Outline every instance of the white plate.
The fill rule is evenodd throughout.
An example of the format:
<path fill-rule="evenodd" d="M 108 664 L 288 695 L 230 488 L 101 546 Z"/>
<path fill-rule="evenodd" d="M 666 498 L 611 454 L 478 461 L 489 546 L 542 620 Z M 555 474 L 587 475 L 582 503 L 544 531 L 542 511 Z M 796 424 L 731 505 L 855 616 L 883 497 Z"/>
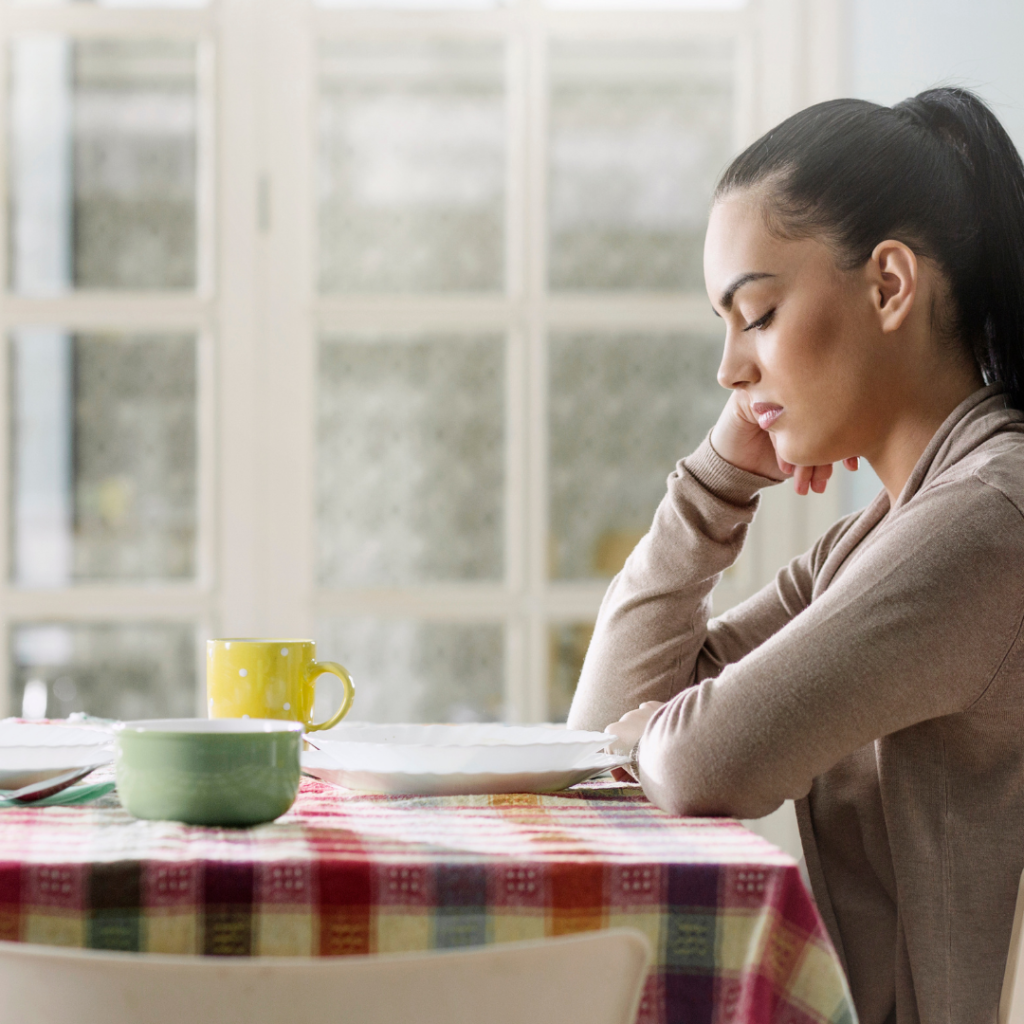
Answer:
<path fill-rule="evenodd" d="M 453 772 L 449 773 L 349 770 L 335 766 L 330 756 L 314 750 L 302 752 L 301 759 L 303 772 L 340 787 L 380 794 L 433 796 L 520 793 L 550 793 L 560 791 L 608 770 L 629 763 L 629 756 L 595 753 L 573 768 L 551 771 L 482 772 L 478 773 Z"/>
<path fill-rule="evenodd" d="M 112 738 L 108 732 L 97 729 L 58 725 L 11 722 L 0 722 L 0 789 L 15 789 L 51 778 L 74 768 L 110 763 L 113 759 Z"/>
<path fill-rule="evenodd" d="M 609 734 L 539 726 L 512 726 L 496 724 L 449 725 L 378 725 L 354 723 L 306 736 L 309 744 L 330 755 L 336 766 L 351 771 L 380 773 L 411 772 L 419 774 L 542 772 L 564 771 L 575 767 L 617 738 Z"/>

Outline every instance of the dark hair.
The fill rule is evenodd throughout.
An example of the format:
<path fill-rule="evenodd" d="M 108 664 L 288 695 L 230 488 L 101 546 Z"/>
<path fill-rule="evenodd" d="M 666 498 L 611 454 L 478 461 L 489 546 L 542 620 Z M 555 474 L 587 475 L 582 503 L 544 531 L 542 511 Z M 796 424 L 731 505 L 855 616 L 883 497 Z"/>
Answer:
<path fill-rule="evenodd" d="M 880 241 L 893 237 L 936 263 L 946 278 L 949 294 L 948 325 L 957 339 L 969 346 L 987 382 L 1003 382 L 1011 404 L 1024 409 L 1024 165 L 1013 143 L 991 110 L 975 94 L 960 88 L 936 88 L 890 107 L 852 98 L 816 104 L 788 118 L 738 156 L 720 179 L 714 198 L 741 188 L 763 188 L 768 222 L 786 236 L 821 235 L 835 248 L 840 265 L 850 268 L 864 264 Z"/>

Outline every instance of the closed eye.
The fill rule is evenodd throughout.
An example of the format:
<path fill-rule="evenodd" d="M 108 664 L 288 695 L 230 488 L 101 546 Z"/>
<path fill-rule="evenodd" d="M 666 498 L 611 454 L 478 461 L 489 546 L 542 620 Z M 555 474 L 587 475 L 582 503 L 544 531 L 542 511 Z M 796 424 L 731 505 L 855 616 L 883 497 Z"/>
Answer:
<path fill-rule="evenodd" d="M 763 315 L 762 317 L 743 328 L 744 332 L 753 329 L 760 330 L 766 328 L 770 323 L 776 310 L 772 308 Z"/>

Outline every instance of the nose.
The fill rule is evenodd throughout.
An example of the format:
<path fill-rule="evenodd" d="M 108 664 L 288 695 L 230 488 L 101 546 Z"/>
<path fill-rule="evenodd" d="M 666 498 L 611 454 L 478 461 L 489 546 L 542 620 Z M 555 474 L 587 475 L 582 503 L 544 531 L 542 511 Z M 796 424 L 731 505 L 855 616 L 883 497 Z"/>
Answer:
<path fill-rule="evenodd" d="M 754 345 L 741 333 L 731 329 L 727 329 L 723 355 L 717 375 L 717 380 L 722 387 L 733 390 L 757 383 L 760 379 L 760 372 L 755 358 Z"/>

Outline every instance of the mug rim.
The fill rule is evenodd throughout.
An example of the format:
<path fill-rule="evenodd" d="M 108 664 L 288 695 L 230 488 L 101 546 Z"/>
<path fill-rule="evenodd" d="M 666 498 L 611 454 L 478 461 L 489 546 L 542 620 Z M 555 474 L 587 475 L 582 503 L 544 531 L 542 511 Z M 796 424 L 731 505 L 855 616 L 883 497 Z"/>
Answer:
<path fill-rule="evenodd" d="M 224 637 L 222 638 L 211 638 L 207 640 L 207 644 L 217 644 L 221 643 L 258 645 L 263 644 L 277 645 L 280 644 L 290 644 L 294 645 L 305 644 L 315 644 L 315 640 L 304 638 L 248 638 Z"/>

